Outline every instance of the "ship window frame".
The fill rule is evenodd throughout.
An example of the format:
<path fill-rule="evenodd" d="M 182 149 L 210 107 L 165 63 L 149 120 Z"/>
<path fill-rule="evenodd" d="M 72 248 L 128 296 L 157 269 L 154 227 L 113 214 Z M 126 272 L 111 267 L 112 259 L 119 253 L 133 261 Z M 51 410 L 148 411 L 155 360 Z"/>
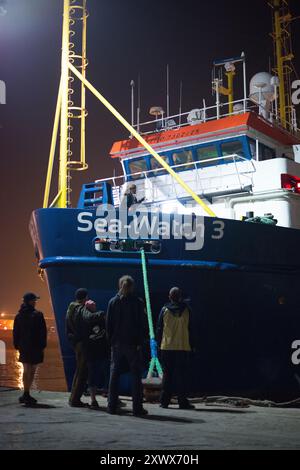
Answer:
<path fill-rule="evenodd" d="M 152 162 L 155 161 L 156 163 L 156 159 L 151 155 L 148 155 L 148 163 L 150 174 L 149 172 L 149 177 L 151 177 L 164 176 L 170 174 L 162 167 L 156 168 L 152 168 Z M 165 152 L 159 153 L 159 156 L 166 159 L 166 163 L 170 166 L 174 165 L 172 159 L 171 161 L 170 151 Z"/>
<path fill-rule="evenodd" d="M 256 145 L 256 140 L 250 137 L 247 137 L 247 143 L 250 156 L 252 160 L 258 161 L 259 159 L 259 153 L 257 156 Z M 252 142 L 254 145 L 254 153 L 252 153 L 251 146 Z"/>
<path fill-rule="evenodd" d="M 212 142 L 208 142 L 205 144 L 197 145 L 194 150 L 195 150 L 195 160 L 197 164 L 197 168 L 202 168 L 219 165 L 221 162 L 222 164 L 221 160 L 214 160 L 211 163 L 208 161 L 204 163 L 198 157 L 198 150 L 204 148 L 215 147 L 215 148 L 217 152 L 217 157 L 211 157 L 214 158 L 219 158 L 221 157 L 220 150 L 219 142 L 217 141 L 210 141 Z"/>
<path fill-rule="evenodd" d="M 141 174 L 144 172 L 142 171 L 147 172 L 149 169 L 149 165 L 147 157 L 143 156 L 145 157 L 140 157 L 132 158 L 125 160 L 124 159 L 124 164 L 126 175 L 127 176 L 129 181 L 134 181 L 145 178 L 145 175 Z M 140 175 L 136 176 L 133 176 L 133 173 L 137 173 L 138 172 L 133 172 L 132 174 L 131 165 L 133 163 L 137 161 L 144 161 L 146 166 L 145 170 L 142 170 Z"/>
<path fill-rule="evenodd" d="M 234 142 L 238 142 L 241 144 L 243 151 L 244 155 L 241 156 L 245 159 L 251 160 L 251 155 L 250 150 L 247 144 L 247 137 L 245 136 L 241 136 L 239 137 L 234 137 L 220 141 L 220 145 L 221 157 L 225 157 L 227 156 L 223 154 L 223 151 L 222 146 L 225 144 Z M 222 158 L 222 163 L 226 164 L 231 163 L 233 162 L 228 159 Z"/>
<path fill-rule="evenodd" d="M 267 161 L 276 158 L 276 150 L 273 148 L 259 141 L 258 142 L 258 155 L 256 155 L 256 149 L 255 152 L 255 157 L 256 158 L 252 157 L 251 146 L 250 147 L 251 142 L 253 142 L 255 146 L 255 150 L 256 148 L 256 140 L 252 138 L 247 138 L 249 147 L 250 155 L 255 161 Z M 263 152 L 264 154 L 265 149 L 271 151 L 272 156 L 267 158 L 265 158 Z"/>
<path fill-rule="evenodd" d="M 266 145 L 259 142 L 259 157 L 262 156 L 263 158 L 258 158 L 261 160 L 259 161 L 264 161 L 271 160 L 275 158 L 276 158 L 276 151 L 270 147 Z M 270 151 L 272 155 L 271 157 L 265 158 L 264 152 L 267 150 Z"/>
<path fill-rule="evenodd" d="M 182 164 L 183 166 L 178 168 L 174 168 L 175 171 L 178 172 L 186 171 L 190 171 L 195 169 L 195 165 L 191 165 L 191 163 L 196 163 L 195 155 L 195 151 L 194 147 L 190 146 L 191 147 L 181 147 L 177 149 L 174 149 L 168 153 L 170 153 L 170 159 L 172 166 L 177 167 L 175 166 L 179 163 L 175 163 L 174 154 L 179 154 L 185 152 L 190 152 L 191 156 L 191 160 L 186 162 Z M 186 163 L 187 165 L 184 164 Z"/>
<path fill-rule="evenodd" d="M 174 168 L 175 172 L 190 171 L 193 169 L 197 169 L 232 163 L 232 161 L 223 158 L 222 147 L 223 143 L 240 142 L 244 153 L 243 157 L 246 159 L 251 160 L 252 156 L 250 148 L 249 137 L 245 135 L 231 138 L 207 142 L 202 144 L 198 144 L 165 151 L 159 153 L 160 156 L 165 157 L 167 162 L 171 167 L 175 167 L 176 165 L 173 157 L 174 153 L 187 152 L 191 152 L 193 160 L 189 163 L 195 162 L 195 168 L 191 165 L 188 167 Z M 130 163 L 134 160 L 144 160 L 146 164 L 146 169 L 148 177 L 163 176 L 167 175 L 169 173 L 164 169 L 157 169 L 157 171 L 153 170 L 151 163 L 154 158 L 152 155 L 148 154 L 142 157 L 138 157 L 126 159 L 123 160 L 126 176 L 128 181 L 142 179 L 146 178 L 144 174 L 137 177 L 132 177 L 130 166 Z M 198 150 L 202 148 L 208 148 L 210 147 L 215 147 L 218 160 L 214 160 L 211 164 L 209 161 L 203 164 L 201 160 L 198 157 Z"/>

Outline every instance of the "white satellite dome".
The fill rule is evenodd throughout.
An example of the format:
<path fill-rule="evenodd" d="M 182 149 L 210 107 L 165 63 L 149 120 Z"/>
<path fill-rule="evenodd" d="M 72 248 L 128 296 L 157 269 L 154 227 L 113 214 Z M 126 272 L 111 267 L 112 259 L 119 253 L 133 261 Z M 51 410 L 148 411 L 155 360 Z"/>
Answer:
<path fill-rule="evenodd" d="M 275 92 L 274 85 L 272 82 L 272 78 L 273 78 L 271 74 L 267 72 L 260 72 L 253 76 L 250 82 L 250 93 L 249 98 L 258 103 L 262 102 L 260 101 L 270 102 L 275 99 Z"/>
<path fill-rule="evenodd" d="M 235 105 L 234 103 L 233 109 L 233 113 L 235 114 L 239 114 L 244 112 L 244 107 L 243 103 L 236 103 Z"/>
<path fill-rule="evenodd" d="M 204 115 L 204 110 L 196 109 L 192 109 L 194 110 L 191 110 L 187 117 L 187 121 L 190 125 L 194 125 L 200 123 L 204 121 L 205 113 Z"/>
<path fill-rule="evenodd" d="M 176 127 L 177 125 L 175 120 L 173 119 L 167 119 L 165 123 L 165 124 L 166 129 L 171 129 Z"/>

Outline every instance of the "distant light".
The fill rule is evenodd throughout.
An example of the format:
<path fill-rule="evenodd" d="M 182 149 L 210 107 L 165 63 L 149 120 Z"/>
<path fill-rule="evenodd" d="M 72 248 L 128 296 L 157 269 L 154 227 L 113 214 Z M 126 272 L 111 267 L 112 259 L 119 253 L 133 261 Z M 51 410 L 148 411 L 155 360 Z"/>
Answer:
<path fill-rule="evenodd" d="M 4 316 L 5 318 L 5 313 L 3 311 L 1 314 L 2 319 Z"/>
<path fill-rule="evenodd" d="M 5 325 L 4 330 L 8 330 L 8 329 Z"/>

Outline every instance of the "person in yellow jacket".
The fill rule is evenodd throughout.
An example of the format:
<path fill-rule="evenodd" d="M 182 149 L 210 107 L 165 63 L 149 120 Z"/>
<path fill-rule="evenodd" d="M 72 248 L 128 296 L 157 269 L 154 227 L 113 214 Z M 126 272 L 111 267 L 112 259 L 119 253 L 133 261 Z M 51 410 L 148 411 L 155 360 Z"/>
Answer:
<path fill-rule="evenodd" d="M 177 287 L 173 287 L 169 293 L 169 301 L 162 309 L 158 320 L 157 331 L 158 344 L 160 345 L 160 354 L 163 371 L 163 378 L 161 398 L 160 399 L 162 408 L 168 408 L 172 395 L 176 393 L 180 409 L 192 409 L 195 407 L 190 404 L 187 398 L 187 392 L 186 388 L 187 382 L 187 372 L 190 353 L 193 350 L 191 328 L 191 310 L 185 301 L 184 303 L 181 289 Z"/>

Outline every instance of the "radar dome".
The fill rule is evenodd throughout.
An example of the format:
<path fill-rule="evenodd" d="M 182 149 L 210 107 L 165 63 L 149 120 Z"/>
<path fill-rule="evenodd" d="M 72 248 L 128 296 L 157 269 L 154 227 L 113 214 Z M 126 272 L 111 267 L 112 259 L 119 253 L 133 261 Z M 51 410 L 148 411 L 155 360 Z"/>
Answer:
<path fill-rule="evenodd" d="M 244 105 L 241 103 L 236 103 L 235 105 L 234 103 L 233 109 L 233 113 L 235 114 L 239 114 L 244 112 Z"/>
<path fill-rule="evenodd" d="M 191 110 L 187 117 L 187 120 L 188 124 L 193 125 L 203 122 L 205 117 L 204 111 L 199 109 L 195 109 Z"/>
<path fill-rule="evenodd" d="M 275 93 L 274 86 L 272 82 L 272 75 L 267 72 L 260 72 L 253 76 L 250 82 L 250 98 L 257 103 L 260 103 L 261 101 L 265 101 L 272 102 L 275 98 Z"/>

